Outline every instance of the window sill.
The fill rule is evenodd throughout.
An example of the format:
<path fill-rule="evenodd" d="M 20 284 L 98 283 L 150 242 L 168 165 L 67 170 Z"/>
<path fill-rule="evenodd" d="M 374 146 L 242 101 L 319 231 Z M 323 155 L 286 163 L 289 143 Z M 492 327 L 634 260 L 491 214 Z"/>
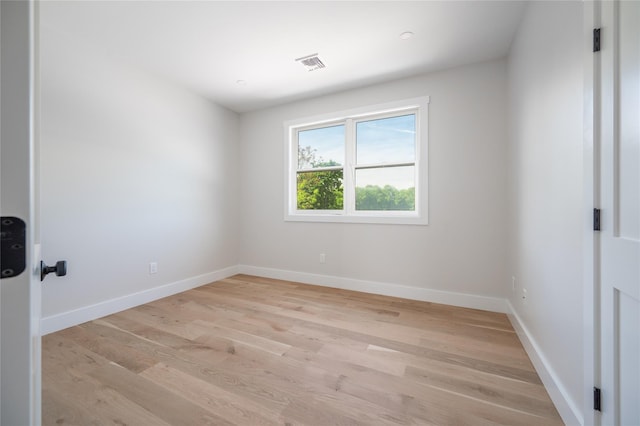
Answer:
<path fill-rule="evenodd" d="M 287 222 L 308 222 L 331 223 L 350 223 L 373 224 L 417 225 L 428 225 L 427 217 L 417 215 L 389 215 L 385 216 L 365 215 L 356 215 L 328 214 L 286 214 L 284 220 Z"/>

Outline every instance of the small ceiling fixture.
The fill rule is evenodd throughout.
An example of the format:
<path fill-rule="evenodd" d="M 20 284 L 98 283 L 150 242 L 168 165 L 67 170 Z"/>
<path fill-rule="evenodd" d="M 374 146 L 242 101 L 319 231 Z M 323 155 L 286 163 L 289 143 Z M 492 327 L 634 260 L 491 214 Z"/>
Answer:
<path fill-rule="evenodd" d="M 399 35 L 399 38 L 403 40 L 407 40 L 413 38 L 415 34 L 413 32 L 409 31 L 405 31 Z"/>
<path fill-rule="evenodd" d="M 295 61 L 299 62 L 309 71 L 317 70 L 318 69 L 325 68 L 325 64 L 320 60 L 317 53 L 315 53 L 310 55 L 295 59 Z"/>
<path fill-rule="evenodd" d="M 241 79 L 236 81 L 236 84 L 240 86 L 246 86 L 246 84 L 247 84 L 245 80 L 244 80 Z"/>

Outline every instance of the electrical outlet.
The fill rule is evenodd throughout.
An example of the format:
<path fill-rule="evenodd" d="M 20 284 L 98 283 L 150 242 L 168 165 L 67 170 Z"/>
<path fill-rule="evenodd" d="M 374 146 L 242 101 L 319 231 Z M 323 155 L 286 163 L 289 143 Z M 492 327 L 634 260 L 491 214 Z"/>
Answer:
<path fill-rule="evenodd" d="M 157 262 L 150 262 L 149 265 L 149 274 L 154 274 L 158 272 L 158 266 Z"/>
<path fill-rule="evenodd" d="M 515 292 L 516 290 L 516 280 L 515 276 L 510 277 L 512 278 L 512 291 Z"/>
<path fill-rule="evenodd" d="M 325 253 L 321 253 L 319 259 L 320 264 L 325 264 L 326 262 L 326 255 Z"/>
<path fill-rule="evenodd" d="M 522 290 L 522 296 L 523 304 L 526 305 L 527 305 L 527 296 L 528 298 L 527 290 L 528 289 L 524 288 Z"/>

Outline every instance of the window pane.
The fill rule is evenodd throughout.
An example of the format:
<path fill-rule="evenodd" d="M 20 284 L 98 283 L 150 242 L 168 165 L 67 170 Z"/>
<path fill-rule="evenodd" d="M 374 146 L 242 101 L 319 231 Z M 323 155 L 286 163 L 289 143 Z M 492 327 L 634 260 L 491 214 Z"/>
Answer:
<path fill-rule="evenodd" d="M 307 172 L 297 172 L 297 208 L 300 210 L 343 210 L 343 170 L 331 170 L 329 171 Z"/>
<path fill-rule="evenodd" d="M 415 166 L 403 166 L 401 167 L 394 167 L 363 169 L 356 170 L 356 210 L 390 210 L 415 211 Z"/>
<path fill-rule="evenodd" d="M 322 167 L 339 166 L 344 164 L 345 148 L 344 150 L 345 136 L 345 125 L 334 126 L 300 131 L 298 134 L 298 170 Z"/>
<path fill-rule="evenodd" d="M 415 162 L 415 114 L 358 122 L 356 126 L 356 140 L 357 164 L 374 164 L 396 162 Z"/>

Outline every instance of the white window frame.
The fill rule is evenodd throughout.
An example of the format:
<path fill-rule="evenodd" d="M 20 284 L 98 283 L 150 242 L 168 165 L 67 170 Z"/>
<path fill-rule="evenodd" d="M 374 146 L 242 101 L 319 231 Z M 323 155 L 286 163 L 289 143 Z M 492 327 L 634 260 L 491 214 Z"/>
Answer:
<path fill-rule="evenodd" d="M 427 96 L 317 116 L 304 118 L 284 122 L 285 138 L 285 221 L 395 224 L 420 225 L 428 225 L 428 113 L 429 97 Z M 416 115 L 415 193 L 415 211 L 355 211 L 355 170 L 363 167 L 355 165 L 356 143 L 348 135 L 355 135 L 353 128 L 356 122 L 372 120 L 403 115 L 403 113 Z M 345 141 L 345 164 L 339 168 L 343 168 L 344 210 L 297 210 L 297 188 L 298 154 L 297 133 L 302 130 L 344 124 L 347 137 Z"/>

